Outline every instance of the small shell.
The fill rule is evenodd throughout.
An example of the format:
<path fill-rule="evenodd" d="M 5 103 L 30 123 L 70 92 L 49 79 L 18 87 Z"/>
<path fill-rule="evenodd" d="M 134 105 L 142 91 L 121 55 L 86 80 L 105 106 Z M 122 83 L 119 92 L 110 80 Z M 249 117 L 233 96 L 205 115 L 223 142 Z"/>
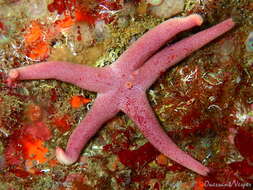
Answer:
<path fill-rule="evenodd" d="M 245 43 L 246 47 L 246 50 L 249 52 L 253 52 L 253 32 L 250 32 L 248 37 Z"/>

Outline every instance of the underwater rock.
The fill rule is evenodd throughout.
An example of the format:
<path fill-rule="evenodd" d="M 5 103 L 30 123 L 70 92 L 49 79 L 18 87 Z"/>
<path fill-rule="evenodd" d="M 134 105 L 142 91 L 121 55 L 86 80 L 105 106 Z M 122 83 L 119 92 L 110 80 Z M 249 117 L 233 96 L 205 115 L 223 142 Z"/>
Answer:
<path fill-rule="evenodd" d="M 159 6 L 155 6 L 151 7 L 151 12 L 152 14 L 161 18 L 168 18 L 181 12 L 182 10 L 183 12 L 184 4 L 184 0 L 176 0 L 178 1 L 170 0 L 164 0 Z"/>

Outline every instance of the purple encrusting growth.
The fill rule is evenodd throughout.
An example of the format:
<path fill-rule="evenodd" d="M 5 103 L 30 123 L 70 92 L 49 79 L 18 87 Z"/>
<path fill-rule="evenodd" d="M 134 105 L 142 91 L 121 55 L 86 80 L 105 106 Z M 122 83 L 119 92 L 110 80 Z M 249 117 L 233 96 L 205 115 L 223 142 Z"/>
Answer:
<path fill-rule="evenodd" d="M 178 148 L 167 135 L 160 125 L 150 105 L 146 96 L 146 91 L 159 76 L 170 67 L 179 62 L 198 49 L 229 30 L 235 25 L 232 19 L 228 19 L 210 28 L 182 40 L 159 51 L 159 48 L 164 45 L 167 41 L 180 32 L 202 24 L 202 18 L 197 13 L 186 17 L 174 18 L 167 20 L 146 33 L 126 50 L 114 64 L 101 68 L 97 68 L 64 62 L 45 62 L 34 65 L 14 69 L 10 71 L 8 81 L 9 85 L 16 80 L 45 79 L 55 79 L 73 84 L 88 90 L 98 92 L 97 97 L 92 108 L 74 131 L 69 140 L 65 151 L 58 147 L 56 150 L 56 156 L 59 161 L 64 164 L 71 164 L 77 161 L 82 150 L 91 137 L 99 130 L 103 123 L 114 117 L 117 112 L 122 111 L 128 115 L 137 125 L 141 131 L 154 147 L 171 159 L 201 175 L 207 175 L 210 170 L 192 157 Z"/>

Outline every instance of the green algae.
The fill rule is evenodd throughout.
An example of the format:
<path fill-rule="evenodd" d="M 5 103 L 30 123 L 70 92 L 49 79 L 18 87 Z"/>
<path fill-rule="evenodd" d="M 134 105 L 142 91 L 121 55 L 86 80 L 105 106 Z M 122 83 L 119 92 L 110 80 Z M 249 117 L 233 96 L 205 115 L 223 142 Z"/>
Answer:
<path fill-rule="evenodd" d="M 153 28 L 153 27 L 162 22 L 162 19 L 155 18 L 155 17 L 148 16 L 146 17 L 142 17 L 134 20 L 130 20 L 127 27 L 115 27 L 114 23 L 109 25 L 109 26 L 111 33 L 111 37 L 103 42 L 107 50 L 105 51 L 106 53 L 98 59 L 94 65 L 101 67 L 111 64 L 125 51 L 130 44 L 132 42 L 138 39 L 145 32 L 149 29 Z"/>
<path fill-rule="evenodd" d="M 4 92 L 0 92 L 0 98 L 2 103 L 0 105 L 0 118 L 7 118 L 11 120 L 15 120 L 15 118 L 11 118 L 10 115 L 11 117 L 12 112 L 19 112 L 19 113 L 23 110 L 23 106 L 24 104 L 20 99 L 15 96 L 11 96 Z"/>

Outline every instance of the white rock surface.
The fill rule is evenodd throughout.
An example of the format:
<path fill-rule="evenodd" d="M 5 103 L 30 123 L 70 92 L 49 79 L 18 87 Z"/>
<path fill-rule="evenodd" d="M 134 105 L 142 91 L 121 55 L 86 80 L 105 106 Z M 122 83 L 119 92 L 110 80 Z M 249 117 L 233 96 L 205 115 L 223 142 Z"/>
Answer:
<path fill-rule="evenodd" d="M 161 18 L 168 18 L 183 11 L 184 5 L 184 0 L 164 0 L 162 4 L 158 6 L 153 6 L 150 8 L 151 14 L 152 14 Z"/>

